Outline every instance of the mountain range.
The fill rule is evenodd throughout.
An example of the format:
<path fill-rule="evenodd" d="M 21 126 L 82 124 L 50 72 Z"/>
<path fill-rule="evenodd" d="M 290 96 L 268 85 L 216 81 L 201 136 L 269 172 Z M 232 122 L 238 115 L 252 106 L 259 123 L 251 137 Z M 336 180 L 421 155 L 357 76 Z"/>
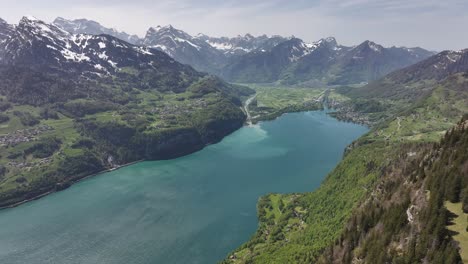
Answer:
<path fill-rule="evenodd" d="M 138 39 L 131 39 L 133 43 L 158 49 L 165 52 L 178 61 L 192 66 L 198 70 L 205 71 L 222 77 L 228 81 L 242 83 L 254 83 L 305 84 L 315 86 L 353 84 L 369 82 L 377 79 L 393 71 L 418 62 L 435 54 L 421 48 L 414 48 L 396 47 L 386 48 L 371 41 L 366 41 L 354 47 L 340 46 L 335 39 L 331 37 L 311 43 L 307 43 L 300 39 L 294 37 L 268 36 L 264 35 L 256 37 L 249 34 L 232 38 L 224 37 L 215 38 L 200 34 L 193 36 L 170 25 L 153 27 L 148 30 L 144 38 Z M 102 34 L 108 34 L 125 39 L 129 39 L 131 35 L 121 33 L 116 30 L 103 27 L 96 22 L 82 19 L 76 20 L 66 20 L 58 17 L 54 22 L 55 25 L 73 33 Z"/>
<path fill-rule="evenodd" d="M 165 52 L 178 61 L 190 65 L 199 70 L 215 73 L 221 67 L 227 63 L 227 59 L 233 56 L 239 56 L 260 48 L 264 49 L 272 47 L 285 40 L 285 38 L 278 36 L 269 37 L 265 35 L 257 37 L 248 34 L 231 38 L 224 37 L 216 38 L 200 34 L 192 36 L 181 30 L 174 28 L 173 25 L 152 27 L 148 29 L 144 38 L 138 38 L 111 28 L 107 28 L 94 21 L 85 19 L 69 20 L 58 18 L 54 20 L 53 24 L 72 33 L 97 34 L 108 34 L 124 40 L 130 40 L 129 42 L 135 44 L 154 48 Z"/>
<path fill-rule="evenodd" d="M 179 70 L 187 71 L 187 76 L 196 75 L 194 70 L 189 67 L 174 63 L 174 60 L 162 52 L 145 47 L 135 46 L 117 38 L 107 35 L 72 34 L 57 27 L 32 17 L 23 17 L 17 26 L 0 23 L 0 32 L 3 32 L 0 39 L 0 58 L 3 64 L 14 65 L 24 65 L 37 68 L 77 74 L 85 76 L 95 76 L 110 75 L 118 72 L 120 68 L 135 67 L 141 70 L 157 69 L 167 71 L 166 68 L 173 68 L 174 71 Z"/>
<path fill-rule="evenodd" d="M 53 22 L 53 24 L 58 26 L 63 29 L 73 34 L 85 34 L 96 35 L 105 34 L 110 35 L 128 42 L 132 44 L 139 44 L 141 40 L 137 35 L 131 35 L 121 31 L 119 31 L 113 28 L 108 28 L 103 26 L 99 23 L 95 21 L 84 19 L 67 20 L 61 17 L 57 17 Z"/>

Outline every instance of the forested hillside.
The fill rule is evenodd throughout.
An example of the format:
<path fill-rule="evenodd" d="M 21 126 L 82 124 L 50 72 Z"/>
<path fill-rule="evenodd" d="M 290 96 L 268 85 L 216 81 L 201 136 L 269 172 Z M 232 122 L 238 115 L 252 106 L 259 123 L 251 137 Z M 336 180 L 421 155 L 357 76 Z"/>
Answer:
<path fill-rule="evenodd" d="M 448 131 L 439 143 L 416 143 L 408 144 L 401 148 L 398 158 L 393 161 L 386 167 L 369 195 L 352 214 L 344 231 L 331 247 L 327 249 L 318 263 L 461 263 L 460 246 L 466 259 L 467 241 L 463 239 L 453 238 L 461 232 L 465 233 L 468 226 L 467 218 L 468 208 L 468 115 L 465 115 L 457 125 Z M 461 207 L 457 215 L 446 208 L 452 208 Z M 449 227 L 453 225 L 461 225 L 456 227 L 457 232 Z M 461 222 L 454 223 L 454 218 L 461 218 Z"/>

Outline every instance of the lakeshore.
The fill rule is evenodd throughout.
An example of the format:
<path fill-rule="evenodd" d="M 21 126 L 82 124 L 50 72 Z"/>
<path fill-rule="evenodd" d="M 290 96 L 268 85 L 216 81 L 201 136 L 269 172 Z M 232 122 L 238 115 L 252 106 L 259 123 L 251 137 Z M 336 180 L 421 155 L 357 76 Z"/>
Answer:
<path fill-rule="evenodd" d="M 225 138 L 219 143 L 210 145 L 198 152 L 177 159 L 162 161 L 146 161 L 83 180 L 64 191 L 55 193 L 15 208 L 0 211 L 0 256 L 10 263 L 33 263 L 44 263 L 51 260 L 66 259 L 73 263 L 127 263 L 131 260 L 135 263 L 171 262 L 176 263 L 212 263 L 220 260 L 233 249 L 247 240 L 257 228 L 256 203 L 260 196 L 273 192 L 287 193 L 311 191 L 319 186 L 323 178 L 341 159 L 344 148 L 368 129 L 362 126 L 340 122 L 330 117 L 324 111 L 285 114 L 274 121 L 262 122 L 252 126 L 245 126 Z M 24 239 L 29 240 L 20 252 L 9 251 L 10 245 L 25 243 Z M 33 215 L 38 221 L 26 223 Z M 39 230 L 36 224 L 43 223 Z M 61 253 L 68 252 L 68 258 Z"/>

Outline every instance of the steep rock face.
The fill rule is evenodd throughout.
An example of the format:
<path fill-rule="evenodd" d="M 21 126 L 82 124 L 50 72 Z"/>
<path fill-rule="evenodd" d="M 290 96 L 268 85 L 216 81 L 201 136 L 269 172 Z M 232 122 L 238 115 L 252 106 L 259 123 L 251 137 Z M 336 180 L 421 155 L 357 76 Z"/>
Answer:
<path fill-rule="evenodd" d="M 2 64 L 6 55 L 7 45 L 5 44 L 11 40 L 9 39 L 13 36 L 14 30 L 14 26 L 13 26 L 9 24 L 4 20 L 0 18 L 0 64 Z"/>
<path fill-rule="evenodd" d="M 281 43 L 268 50 L 257 50 L 239 57 L 232 58 L 232 60 L 222 70 L 222 77 L 231 80 L 239 82 L 275 82 L 285 69 L 292 63 L 311 53 L 316 48 L 312 45 L 308 45 L 301 40 L 296 38 L 294 38 Z"/>
<path fill-rule="evenodd" d="M 215 49 L 204 41 L 193 37 L 188 34 L 169 25 L 164 27 L 159 26 L 150 28 L 147 32 L 145 37 L 142 42 L 143 45 L 157 49 L 165 52 L 178 61 L 187 64 L 191 65 L 197 69 L 204 71 L 212 71 L 222 63 L 223 59 L 222 53 Z"/>
<path fill-rule="evenodd" d="M 217 143 L 218 142 L 227 135 L 240 128 L 243 124 L 245 120 L 245 117 L 240 116 L 236 119 L 216 120 L 203 125 L 203 131 L 200 131 L 194 128 L 190 128 L 167 131 L 155 134 L 147 134 L 143 136 L 144 139 L 145 159 L 152 160 L 170 159 L 190 154 L 199 150 L 209 144 Z"/>
<path fill-rule="evenodd" d="M 159 133 L 156 135 L 149 135 L 146 137 L 145 156 L 149 159 L 168 159 L 189 154 L 196 151 L 200 149 L 204 146 L 203 142 L 195 129 L 180 129 L 175 131 L 170 131 Z"/>

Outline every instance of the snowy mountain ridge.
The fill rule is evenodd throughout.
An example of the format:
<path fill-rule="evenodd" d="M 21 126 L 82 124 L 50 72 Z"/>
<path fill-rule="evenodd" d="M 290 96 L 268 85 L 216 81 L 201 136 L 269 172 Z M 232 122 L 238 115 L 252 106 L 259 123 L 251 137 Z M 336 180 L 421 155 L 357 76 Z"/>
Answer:
<path fill-rule="evenodd" d="M 28 16 L 21 19 L 17 25 L 10 25 L 6 23 L 0 22 L 0 63 L 19 65 L 34 65 L 61 70 L 77 71 L 84 75 L 108 75 L 117 72 L 122 68 L 132 65 L 142 68 L 151 68 L 154 61 L 163 58 L 168 61 L 173 60 L 163 53 L 151 48 L 133 45 L 120 39 L 107 35 L 72 34 L 53 24 L 49 24 L 33 17 Z"/>

